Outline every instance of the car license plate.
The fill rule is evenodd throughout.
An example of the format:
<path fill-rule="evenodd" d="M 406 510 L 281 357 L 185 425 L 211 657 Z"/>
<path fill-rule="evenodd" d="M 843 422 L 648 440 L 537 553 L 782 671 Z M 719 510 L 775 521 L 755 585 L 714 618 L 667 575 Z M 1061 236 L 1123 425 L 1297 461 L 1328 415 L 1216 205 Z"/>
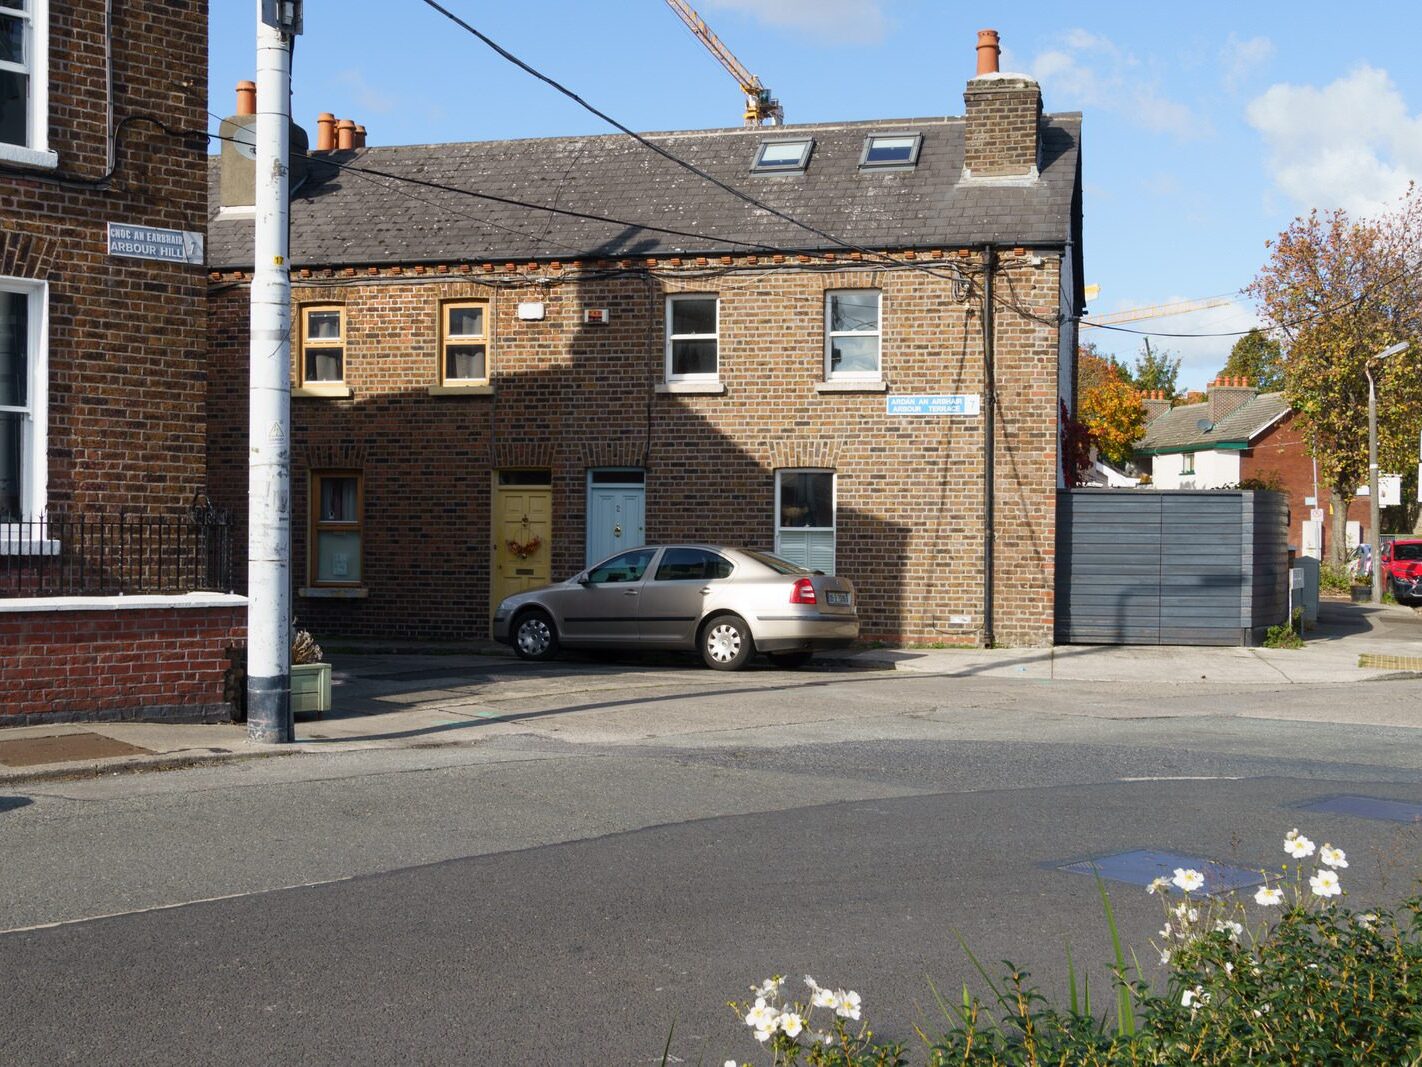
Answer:
<path fill-rule="evenodd" d="M 829 606 L 849 606 L 851 602 L 850 594 L 846 592 L 832 591 L 827 591 L 826 596 L 826 601 Z"/>

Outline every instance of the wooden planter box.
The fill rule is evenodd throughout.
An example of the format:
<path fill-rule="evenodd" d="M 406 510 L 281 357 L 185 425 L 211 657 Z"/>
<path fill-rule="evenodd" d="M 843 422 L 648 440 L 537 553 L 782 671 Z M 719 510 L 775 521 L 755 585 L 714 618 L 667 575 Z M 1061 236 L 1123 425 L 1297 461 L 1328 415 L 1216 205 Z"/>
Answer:
<path fill-rule="evenodd" d="M 314 713 L 319 718 L 330 709 L 331 697 L 331 664 L 323 662 L 305 664 L 292 664 L 291 669 L 291 706 L 293 714 Z"/>

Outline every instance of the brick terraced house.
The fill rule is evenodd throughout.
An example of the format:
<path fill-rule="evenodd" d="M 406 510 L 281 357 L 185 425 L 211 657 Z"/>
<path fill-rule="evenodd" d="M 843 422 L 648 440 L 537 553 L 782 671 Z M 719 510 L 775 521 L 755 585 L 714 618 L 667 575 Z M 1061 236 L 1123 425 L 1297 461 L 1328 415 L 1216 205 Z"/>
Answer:
<path fill-rule="evenodd" d="M 988 69 L 967 83 L 965 116 L 660 133 L 647 139 L 759 201 L 750 205 L 623 135 L 369 148 L 352 123 L 321 116 L 316 151 L 291 203 L 294 610 L 321 635 L 483 639 L 494 605 L 506 594 L 573 573 L 620 548 L 681 539 L 749 545 L 852 578 L 859 590 L 862 637 L 895 641 L 1040 645 L 1051 643 L 1060 412 L 1072 406 L 1077 315 L 1082 311 L 1080 115 L 1043 115 L 1036 82 L 996 71 L 996 34 L 990 36 Z M 208 479 L 221 506 L 245 509 L 248 322 L 252 252 L 250 162 L 228 145 L 213 166 L 209 256 Z"/>
<path fill-rule="evenodd" d="M 223 689 L 228 650 L 243 642 L 243 598 L 193 591 L 215 586 L 220 550 L 211 527 L 193 519 L 206 485 L 205 384 L 206 293 L 200 242 L 207 226 L 205 142 L 180 133 L 205 127 L 207 16 L 206 0 L 170 0 L 161 4 L 113 4 L 98 0 L 0 0 L 0 725 L 64 718 L 207 718 L 227 715 Z"/>

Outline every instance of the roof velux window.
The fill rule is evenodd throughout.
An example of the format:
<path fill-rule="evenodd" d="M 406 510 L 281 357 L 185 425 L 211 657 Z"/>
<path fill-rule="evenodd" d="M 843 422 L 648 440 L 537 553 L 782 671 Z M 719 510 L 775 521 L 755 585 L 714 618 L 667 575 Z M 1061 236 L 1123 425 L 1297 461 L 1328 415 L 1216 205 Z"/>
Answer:
<path fill-rule="evenodd" d="M 787 172 L 804 171 L 814 145 L 813 138 L 787 140 L 761 141 L 751 170 L 759 172 Z"/>
<path fill-rule="evenodd" d="M 893 135 L 871 135 L 866 138 L 860 162 L 860 168 L 899 167 L 911 167 L 916 165 L 923 136 L 919 134 L 895 134 Z"/>

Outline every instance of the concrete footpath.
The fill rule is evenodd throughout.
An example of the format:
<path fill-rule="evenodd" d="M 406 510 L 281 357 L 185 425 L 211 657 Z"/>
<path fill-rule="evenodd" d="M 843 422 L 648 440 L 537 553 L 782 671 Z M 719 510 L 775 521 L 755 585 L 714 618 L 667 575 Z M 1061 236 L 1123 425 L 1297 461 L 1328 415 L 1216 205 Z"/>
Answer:
<path fill-rule="evenodd" d="M 552 665 L 525 665 L 506 656 L 460 649 L 355 649 L 332 655 L 335 681 L 332 713 L 320 720 L 303 716 L 297 723 L 298 744 L 267 747 L 250 743 L 243 724 L 74 723 L 0 729 L 0 783 L 195 766 L 217 761 L 290 757 L 306 752 L 461 744 L 528 730 L 518 721 L 562 700 L 595 701 L 606 707 L 637 700 L 636 693 L 705 689 L 710 674 L 686 656 L 604 662 L 592 656 Z M 1403 607 L 1324 602 L 1317 627 L 1301 650 L 1168 646 L 1062 646 L 1053 648 L 965 650 L 918 648 L 865 649 L 816 658 L 818 667 L 802 672 L 752 671 L 716 682 L 746 687 L 748 700 L 756 691 L 797 684 L 833 685 L 838 677 L 863 679 L 870 672 L 903 672 L 925 682 L 942 678 L 944 701 L 954 699 L 953 680 L 978 679 L 1095 688 L 1104 694 L 1116 689 L 1200 687 L 1281 689 L 1296 685 L 1337 686 L 1422 676 L 1422 611 Z M 1321 722 L 1375 724 L 1364 697 L 1333 701 Z M 1421 712 L 1409 720 L 1386 725 L 1422 727 Z"/>

